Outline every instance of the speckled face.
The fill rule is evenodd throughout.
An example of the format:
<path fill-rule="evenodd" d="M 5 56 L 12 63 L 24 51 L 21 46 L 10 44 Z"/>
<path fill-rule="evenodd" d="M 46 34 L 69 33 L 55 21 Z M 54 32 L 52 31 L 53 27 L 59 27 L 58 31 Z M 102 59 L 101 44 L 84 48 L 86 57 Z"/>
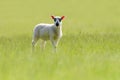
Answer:
<path fill-rule="evenodd" d="M 54 23 L 56 26 L 57 27 L 61 25 L 62 24 L 62 20 L 64 17 L 63 15 L 62 17 L 56 16 L 57 17 L 51 16 L 54 21 Z"/>

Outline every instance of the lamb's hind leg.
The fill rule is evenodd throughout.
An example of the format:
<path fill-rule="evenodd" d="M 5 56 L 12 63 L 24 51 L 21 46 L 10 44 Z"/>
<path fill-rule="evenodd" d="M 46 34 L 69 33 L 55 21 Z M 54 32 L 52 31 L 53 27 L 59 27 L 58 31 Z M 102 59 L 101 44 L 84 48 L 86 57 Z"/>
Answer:
<path fill-rule="evenodd" d="M 38 38 L 33 38 L 32 43 L 32 53 L 34 50 L 34 48 L 38 40 Z"/>

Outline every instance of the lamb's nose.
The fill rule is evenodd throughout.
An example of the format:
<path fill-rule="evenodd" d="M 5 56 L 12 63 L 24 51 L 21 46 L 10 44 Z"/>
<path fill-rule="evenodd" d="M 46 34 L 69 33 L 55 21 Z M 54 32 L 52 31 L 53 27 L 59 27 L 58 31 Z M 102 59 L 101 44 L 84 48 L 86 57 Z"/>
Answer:
<path fill-rule="evenodd" d="M 56 26 L 59 26 L 59 23 L 56 23 Z"/>

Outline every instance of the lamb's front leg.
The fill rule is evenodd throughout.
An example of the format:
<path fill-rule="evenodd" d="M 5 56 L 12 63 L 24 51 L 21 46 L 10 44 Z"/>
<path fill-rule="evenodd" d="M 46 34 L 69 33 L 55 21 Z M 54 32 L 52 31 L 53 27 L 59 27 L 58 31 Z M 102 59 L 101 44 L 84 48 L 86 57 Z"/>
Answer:
<path fill-rule="evenodd" d="M 57 48 L 58 42 L 60 40 L 56 39 L 58 40 L 55 40 L 52 38 L 50 39 L 52 44 L 54 48 L 54 51 L 57 52 Z"/>
<path fill-rule="evenodd" d="M 40 45 L 42 49 L 42 51 L 45 49 L 46 41 L 42 40 L 41 43 L 41 45 Z"/>

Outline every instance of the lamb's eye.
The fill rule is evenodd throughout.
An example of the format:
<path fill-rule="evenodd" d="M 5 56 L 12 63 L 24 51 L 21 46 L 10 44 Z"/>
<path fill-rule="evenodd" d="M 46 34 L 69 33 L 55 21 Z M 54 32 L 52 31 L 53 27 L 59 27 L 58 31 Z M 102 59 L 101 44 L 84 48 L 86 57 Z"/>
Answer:
<path fill-rule="evenodd" d="M 61 22 L 61 19 L 58 20 Z"/>
<path fill-rule="evenodd" d="M 54 21 L 56 21 L 56 18 L 54 18 Z"/>

